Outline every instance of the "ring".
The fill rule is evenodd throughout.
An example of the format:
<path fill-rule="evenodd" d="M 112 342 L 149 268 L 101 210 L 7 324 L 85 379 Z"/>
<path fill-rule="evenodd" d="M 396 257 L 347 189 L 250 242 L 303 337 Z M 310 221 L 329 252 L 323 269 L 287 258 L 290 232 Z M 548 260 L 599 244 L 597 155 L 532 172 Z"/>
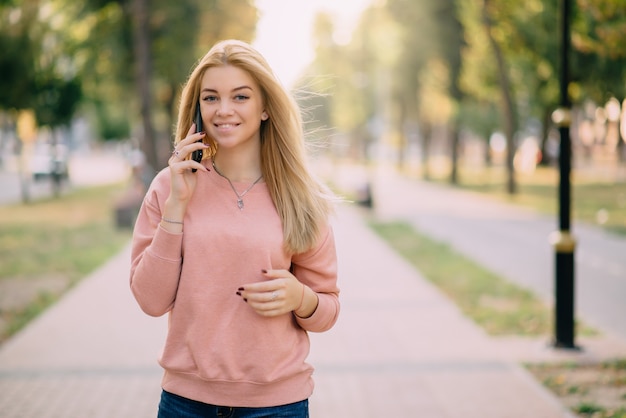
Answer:
<path fill-rule="evenodd" d="M 176 150 L 176 149 L 171 153 L 175 156 L 179 158 L 180 158 L 180 157 L 179 153 L 180 154 L 179 150 Z"/>
<path fill-rule="evenodd" d="M 273 291 L 271 296 L 271 300 L 275 300 L 277 297 L 277 292 L 275 291 Z"/>

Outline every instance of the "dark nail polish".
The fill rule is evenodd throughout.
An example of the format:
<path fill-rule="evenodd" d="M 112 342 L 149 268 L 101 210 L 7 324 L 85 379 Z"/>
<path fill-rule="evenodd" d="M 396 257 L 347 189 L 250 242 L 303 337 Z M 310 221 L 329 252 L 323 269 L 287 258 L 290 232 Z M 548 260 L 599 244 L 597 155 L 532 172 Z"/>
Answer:
<path fill-rule="evenodd" d="M 265 273 L 263 274 L 267 273 L 267 270 L 265 269 L 260 270 L 263 272 L 261 273 Z"/>
<path fill-rule="evenodd" d="M 241 296 L 241 292 L 240 293 L 239 291 L 235 293 L 239 296 Z"/>
<path fill-rule="evenodd" d="M 239 291 L 243 291 L 246 290 L 242 287 L 238 288 Z"/>
<path fill-rule="evenodd" d="M 243 298 L 243 301 L 247 303 L 248 299 L 247 301 L 247 298 Z"/>

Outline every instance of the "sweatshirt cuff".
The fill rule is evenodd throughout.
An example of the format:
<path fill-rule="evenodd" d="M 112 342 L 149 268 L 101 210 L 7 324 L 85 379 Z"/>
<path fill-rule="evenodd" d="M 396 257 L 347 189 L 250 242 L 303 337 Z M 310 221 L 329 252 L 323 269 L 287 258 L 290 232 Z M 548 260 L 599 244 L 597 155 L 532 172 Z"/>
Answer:
<path fill-rule="evenodd" d="M 334 325 L 337 320 L 339 312 L 339 303 L 336 295 L 323 293 L 318 293 L 318 305 L 314 313 L 309 318 L 303 318 L 299 317 L 294 313 L 297 323 L 304 329 L 311 332 L 323 332 L 329 330 Z"/>
<path fill-rule="evenodd" d="M 182 258 L 181 254 L 183 233 L 173 233 L 165 229 L 159 225 L 156 230 L 153 240 L 150 247 L 150 251 L 153 256 L 166 260 L 173 261 L 180 261 Z"/>

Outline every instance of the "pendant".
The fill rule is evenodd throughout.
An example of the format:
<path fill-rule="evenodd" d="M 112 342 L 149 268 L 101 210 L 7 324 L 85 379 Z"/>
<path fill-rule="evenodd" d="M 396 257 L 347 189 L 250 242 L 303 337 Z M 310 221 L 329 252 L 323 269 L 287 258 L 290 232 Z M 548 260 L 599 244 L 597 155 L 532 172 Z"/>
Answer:
<path fill-rule="evenodd" d="M 240 210 L 242 210 L 244 206 L 244 203 L 242 199 L 241 198 L 237 200 L 237 205 Z"/>

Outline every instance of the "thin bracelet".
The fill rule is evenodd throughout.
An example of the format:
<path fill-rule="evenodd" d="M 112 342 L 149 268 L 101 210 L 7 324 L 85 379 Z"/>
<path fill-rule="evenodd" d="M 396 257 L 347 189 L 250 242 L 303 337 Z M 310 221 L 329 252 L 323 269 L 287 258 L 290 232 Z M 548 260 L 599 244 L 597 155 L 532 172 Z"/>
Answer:
<path fill-rule="evenodd" d="M 301 300 L 299 305 L 294 311 L 294 313 L 301 308 L 303 303 L 305 290 L 305 286 L 306 285 L 302 284 L 302 291 Z"/>
<path fill-rule="evenodd" d="M 167 223 L 178 224 L 183 225 L 184 223 L 185 222 L 172 220 L 162 217 L 161 219 L 162 221 Z"/>

